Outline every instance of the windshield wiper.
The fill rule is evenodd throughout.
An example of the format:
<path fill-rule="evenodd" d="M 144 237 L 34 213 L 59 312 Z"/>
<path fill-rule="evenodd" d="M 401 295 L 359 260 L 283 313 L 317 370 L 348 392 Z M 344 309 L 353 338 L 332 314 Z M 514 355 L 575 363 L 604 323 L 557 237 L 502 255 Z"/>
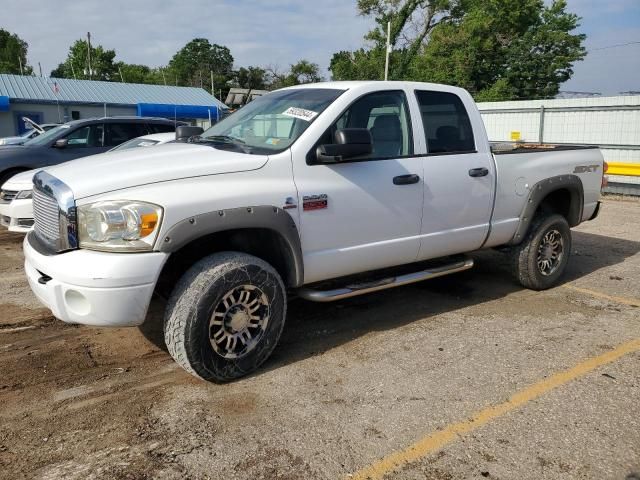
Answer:
<path fill-rule="evenodd" d="M 245 140 L 235 137 L 227 135 L 215 135 L 209 136 L 204 137 L 200 136 L 197 140 L 199 142 L 206 142 L 210 141 L 217 142 L 233 143 L 246 144 Z"/>

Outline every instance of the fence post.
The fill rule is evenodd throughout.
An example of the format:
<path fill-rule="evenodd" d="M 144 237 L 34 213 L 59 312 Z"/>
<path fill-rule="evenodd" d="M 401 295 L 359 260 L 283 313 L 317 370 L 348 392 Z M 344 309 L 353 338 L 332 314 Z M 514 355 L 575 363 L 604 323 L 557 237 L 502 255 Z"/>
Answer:
<path fill-rule="evenodd" d="M 544 143 L 544 129 L 545 111 L 545 107 L 541 105 L 540 109 L 539 130 L 539 142 L 540 144 Z"/>

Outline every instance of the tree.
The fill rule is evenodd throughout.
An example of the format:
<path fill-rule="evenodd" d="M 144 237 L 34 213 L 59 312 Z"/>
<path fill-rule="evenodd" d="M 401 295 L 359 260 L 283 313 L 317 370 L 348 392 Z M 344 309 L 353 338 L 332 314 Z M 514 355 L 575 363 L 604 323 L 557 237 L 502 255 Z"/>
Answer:
<path fill-rule="evenodd" d="M 582 45 L 586 36 L 571 33 L 579 24 L 579 17 L 567 12 L 565 0 L 556 0 L 547 7 L 542 0 L 359 0 L 358 5 L 362 14 L 375 16 L 377 27 L 365 37 L 374 44 L 372 49 L 353 52 L 339 52 L 334 55 L 330 68 L 335 79 L 381 79 L 384 66 L 384 45 L 386 41 L 386 22 L 391 21 L 391 41 L 394 46 L 390 64 L 390 78 L 446 83 L 465 87 L 479 99 L 500 100 L 554 96 L 559 91 L 559 85 L 571 77 L 573 63 L 585 57 L 585 51 Z"/>
<path fill-rule="evenodd" d="M 32 75 L 33 69 L 27 63 L 27 56 L 28 44 L 17 35 L 0 28 L 0 73 Z"/>
<path fill-rule="evenodd" d="M 216 44 L 212 44 L 205 38 L 195 38 L 189 42 L 173 56 L 168 66 L 173 76 L 177 77 L 179 85 L 200 86 L 210 91 L 211 77 L 212 71 L 215 88 L 225 87 L 233 77 L 233 57 L 227 47 Z"/>
<path fill-rule="evenodd" d="M 266 70 L 259 67 L 250 66 L 246 68 L 242 67 L 236 72 L 236 82 L 240 88 L 253 89 L 266 89 Z"/>
<path fill-rule="evenodd" d="M 283 72 L 276 66 L 269 66 L 266 70 L 270 89 L 277 89 L 300 84 L 320 82 L 324 80 L 321 74 L 319 65 L 311 62 L 305 59 L 301 59 L 297 63 L 290 65 L 289 71 Z"/>
<path fill-rule="evenodd" d="M 88 44 L 86 40 L 79 39 L 75 41 L 70 48 L 66 60 L 51 72 L 51 77 L 62 78 L 88 79 L 110 81 L 120 81 L 120 78 L 117 65 L 114 61 L 116 54 L 115 50 L 106 50 L 100 45 L 91 47 L 90 66 L 89 65 Z"/>

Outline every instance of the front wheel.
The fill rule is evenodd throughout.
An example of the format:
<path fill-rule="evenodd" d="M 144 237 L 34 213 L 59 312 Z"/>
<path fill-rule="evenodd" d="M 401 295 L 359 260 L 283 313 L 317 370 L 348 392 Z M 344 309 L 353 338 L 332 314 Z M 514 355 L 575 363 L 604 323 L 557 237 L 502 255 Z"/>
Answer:
<path fill-rule="evenodd" d="M 257 369 L 269 356 L 277 344 L 284 325 L 286 313 L 286 295 L 283 283 L 275 269 L 261 259 L 244 253 L 222 252 L 207 257 L 195 264 L 181 279 L 171 295 L 166 309 L 164 326 L 165 340 L 169 351 L 176 362 L 193 375 L 208 381 L 225 382 L 241 377 Z"/>
<path fill-rule="evenodd" d="M 541 215 L 534 219 L 527 236 L 524 241 L 512 250 L 512 264 L 515 277 L 524 287 L 535 290 L 542 290 L 550 288 L 557 284 L 567 266 L 570 254 L 572 241 L 570 228 L 567 221 L 563 216 L 556 214 Z"/>

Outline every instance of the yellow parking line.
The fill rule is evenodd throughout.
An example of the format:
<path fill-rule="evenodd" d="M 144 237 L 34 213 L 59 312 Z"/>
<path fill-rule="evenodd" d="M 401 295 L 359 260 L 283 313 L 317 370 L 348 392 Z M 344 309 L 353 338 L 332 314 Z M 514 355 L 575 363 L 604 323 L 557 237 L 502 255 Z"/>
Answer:
<path fill-rule="evenodd" d="M 578 287 L 571 285 L 565 284 L 564 287 L 568 289 L 595 297 L 626 305 L 637 307 L 640 307 L 640 300 L 633 299 L 615 296 L 612 296 L 595 291 Z"/>
<path fill-rule="evenodd" d="M 505 402 L 486 408 L 473 414 L 469 419 L 456 423 L 451 424 L 438 431 L 431 433 L 404 450 L 393 453 L 347 477 L 352 480 L 381 479 L 387 474 L 397 470 L 406 464 L 417 461 L 449 444 L 464 434 L 471 432 L 556 388 L 585 375 L 597 368 L 615 361 L 623 356 L 640 350 L 640 339 L 635 339 L 619 346 L 613 350 L 584 361 L 570 369 L 558 373 L 526 388 L 516 393 Z"/>

